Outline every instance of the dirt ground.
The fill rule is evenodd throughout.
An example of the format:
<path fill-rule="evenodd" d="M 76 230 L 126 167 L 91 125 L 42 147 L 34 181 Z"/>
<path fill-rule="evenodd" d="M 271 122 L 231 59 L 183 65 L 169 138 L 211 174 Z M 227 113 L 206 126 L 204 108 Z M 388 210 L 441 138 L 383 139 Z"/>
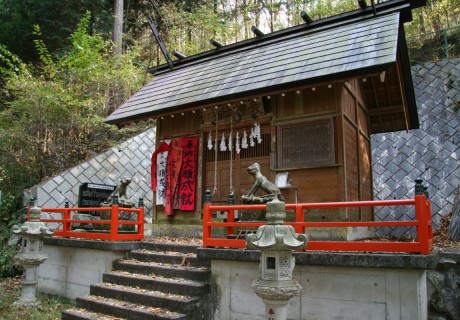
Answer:
<path fill-rule="evenodd" d="M 440 226 L 437 231 L 433 233 L 435 247 L 441 248 L 444 250 L 449 250 L 460 251 L 460 241 L 455 241 L 448 239 L 447 234 L 449 227 L 449 226 L 451 219 L 452 213 L 450 213 L 441 218 L 440 225 Z"/>

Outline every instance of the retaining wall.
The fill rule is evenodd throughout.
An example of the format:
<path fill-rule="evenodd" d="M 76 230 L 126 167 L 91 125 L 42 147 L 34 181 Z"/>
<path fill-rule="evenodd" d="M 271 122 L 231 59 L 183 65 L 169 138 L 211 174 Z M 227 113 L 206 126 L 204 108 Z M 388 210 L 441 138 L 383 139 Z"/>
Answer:
<path fill-rule="evenodd" d="M 435 251 L 428 255 L 396 254 L 343 253 L 311 252 L 294 253 L 296 264 L 293 275 L 302 287 L 300 295 L 292 298 L 288 306 L 287 319 L 369 319 L 376 320 L 405 319 L 410 320 L 439 319 L 458 319 L 459 313 L 443 302 L 456 301 L 455 291 L 451 292 L 451 288 L 457 286 L 455 281 L 449 287 L 444 284 L 452 273 L 443 271 L 446 259 L 458 266 L 460 259 L 459 253 L 446 254 L 440 251 Z M 264 305 L 261 299 L 256 296 L 251 287 L 253 281 L 259 278 L 259 259 L 260 255 L 258 251 L 203 248 L 198 250 L 198 257 L 211 259 L 213 284 L 214 310 L 214 320 L 238 319 L 243 320 L 264 319 Z M 439 284 L 444 285 L 445 290 L 441 290 L 440 286 L 434 287 L 427 274 L 436 275 Z M 432 306 L 442 307 L 436 310 Z"/>
<path fill-rule="evenodd" d="M 433 221 L 435 229 L 439 226 L 440 218 L 451 212 L 456 195 L 459 191 L 460 179 L 460 110 L 460 59 L 451 59 L 411 67 L 420 123 L 420 129 L 398 132 L 376 134 L 372 135 L 374 197 L 379 200 L 410 198 L 414 196 L 413 181 L 417 178 L 422 178 L 427 186 L 432 205 Z M 414 214 L 410 209 L 404 210 L 395 210 L 389 206 L 376 212 L 375 220 L 415 220 Z M 397 235 L 405 234 L 414 235 L 416 230 L 410 229 L 405 229 L 380 228 L 378 232 L 382 235 L 388 234 Z"/>

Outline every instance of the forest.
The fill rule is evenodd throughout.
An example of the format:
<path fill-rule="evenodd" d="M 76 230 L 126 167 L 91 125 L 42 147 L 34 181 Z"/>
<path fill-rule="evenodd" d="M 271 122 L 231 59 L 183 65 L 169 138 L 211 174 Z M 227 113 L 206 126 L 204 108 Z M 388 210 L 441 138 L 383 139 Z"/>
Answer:
<path fill-rule="evenodd" d="M 0 220 L 7 224 L 14 224 L 18 210 L 24 207 L 22 191 L 86 159 L 155 124 L 151 122 L 138 123 L 121 128 L 104 124 L 103 119 L 151 79 L 146 69 L 165 62 L 148 24 L 149 16 L 153 19 L 169 52 L 178 51 L 188 56 L 213 49 L 209 39 L 215 39 L 225 45 L 254 37 L 250 26 L 256 26 L 266 34 L 303 23 L 300 12 L 305 11 L 314 20 L 354 10 L 360 10 L 359 0 L 126 0 L 0 0 Z M 433 39 L 443 43 L 442 30 L 455 30 L 450 46 L 458 46 L 459 33 L 460 0 L 427 0 L 427 5 L 413 12 L 413 21 L 404 27 L 411 49 L 430 47 Z"/>

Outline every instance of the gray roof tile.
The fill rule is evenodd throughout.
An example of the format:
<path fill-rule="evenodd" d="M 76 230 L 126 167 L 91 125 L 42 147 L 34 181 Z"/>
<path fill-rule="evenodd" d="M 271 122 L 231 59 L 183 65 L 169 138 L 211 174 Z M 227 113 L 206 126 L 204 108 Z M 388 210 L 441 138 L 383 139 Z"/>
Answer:
<path fill-rule="evenodd" d="M 356 22 L 318 31 L 306 29 L 293 35 L 261 43 L 242 50 L 237 50 L 214 55 L 212 59 L 205 58 L 157 75 L 154 79 L 108 117 L 105 122 L 116 123 L 175 110 L 182 107 L 189 107 L 226 99 L 230 97 L 248 95 L 255 90 L 262 91 L 296 82 L 303 82 L 327 76 L 388 65 L 396 61 L 399 21 L 399 12 L 368 20 Z"/>

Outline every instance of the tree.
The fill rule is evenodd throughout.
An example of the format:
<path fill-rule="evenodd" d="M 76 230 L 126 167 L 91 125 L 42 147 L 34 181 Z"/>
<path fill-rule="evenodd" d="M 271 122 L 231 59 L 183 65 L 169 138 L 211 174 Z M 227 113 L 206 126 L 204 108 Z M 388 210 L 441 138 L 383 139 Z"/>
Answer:
<path fill-rule="evenodd" d="M 115 55 L 117 55 L 122 52 L 122 47 L 123 25 L 123 0 L 114 0 L 113 14 L 114 18 L 112 36 L 112 40 L 114 44 L 114 51 Z"/>
<path fill-rule="evenodd" d="M 34 37 L 33 32 L 33 25 L 40 25 L 43 35 L 43 41 L 51 52 L 56 52 L 65 48 L 67 44 L 66 41 L 72 32 L 76 27 L 79 21 L 85 14 L 88 9 L 91 13 L 89 25 L 89 30 L 90 34 L 99 34 L 107 38 L 111 33 L 112 20 L 110 0 L 76 0 L 72 1 L 52 0 L 0 0 L 0 43 L 7 46 L 9 50 L 19 56 L 24 62 L 34 62 L 39 61 L 39 57 L 34 49 L 33 42 Z"/>
<path fill-rule="evenodd" d="M 68 38 L 68 47 L 60 51 L 59 55 L 52 55 L 41 38 L 36 39 L 35 43 L 40 61 L 40 68 L 24 63 L 4 47 L 0 47 L 0 73 L 6 81 L 3 87 L 3 95 L 9 98 L 0 110 L 0 189 L 9 196 L 15 197 L 21 193 L 23 189 L 76 164 L 111 146 L 120 139 L 125 139 L 131 132 L 147 128 L 142 124 L 120 130 L 103 122 L 108 113 L 123 102 L 144 84 L 145 75 L 144 68 L 138 62 L 138 50 L 129 50 L 114 57 L 111 43 L 99 37 L 88 34 L 92 14 L 87 13 L 78 26 L 76 31 Z M 35 35 L 41 37 L 40 27 L 35 26 Z"/>

